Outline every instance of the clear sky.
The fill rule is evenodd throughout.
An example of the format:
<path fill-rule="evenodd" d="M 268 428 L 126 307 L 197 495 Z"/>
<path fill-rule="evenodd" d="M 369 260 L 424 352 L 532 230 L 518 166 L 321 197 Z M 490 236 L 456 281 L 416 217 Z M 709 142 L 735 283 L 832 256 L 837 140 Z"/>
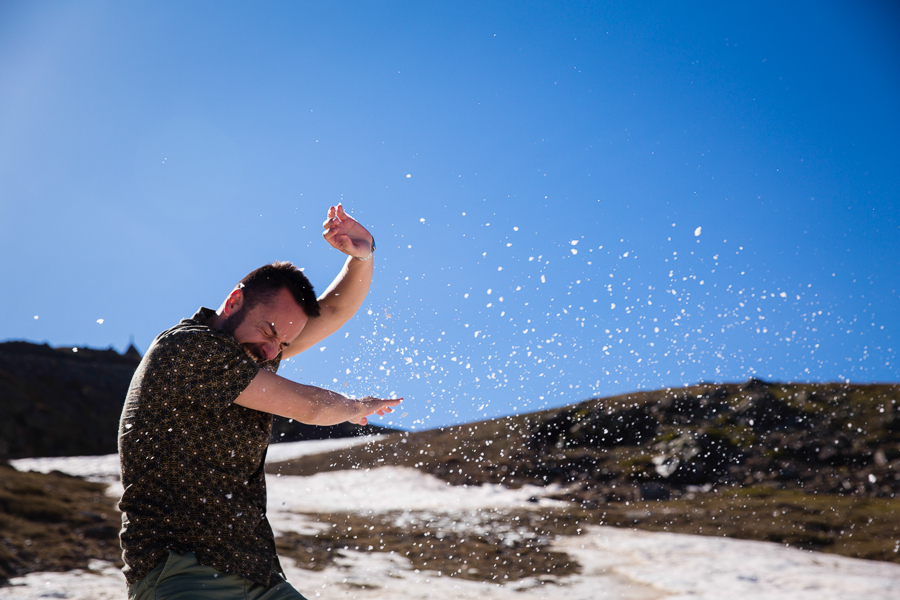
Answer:
<path fill-rule="evenodd" d="M 747 380 L 888 382 L 900 380 L 900 47 L 898 10 L 891 2 L 495 2 L 483 3 L 361 2 L 0 2 L 0 338 L 125 350 L 131 338 L 142 353 L 156 335 L 203 305 L 216 308 L 243 274 L 268 261 L 293 260 L 324 291 L 344 259 L 319 236 L 327 208 L 338 201 L 377 236 L 376 276 L 364 309 L 344 330 L 281 368 L 286 377 L 359 395 L 404 395 L 403 409 L 380 423 L 419 429 L 566 404 L 593 397 L 707 381 Z"/>

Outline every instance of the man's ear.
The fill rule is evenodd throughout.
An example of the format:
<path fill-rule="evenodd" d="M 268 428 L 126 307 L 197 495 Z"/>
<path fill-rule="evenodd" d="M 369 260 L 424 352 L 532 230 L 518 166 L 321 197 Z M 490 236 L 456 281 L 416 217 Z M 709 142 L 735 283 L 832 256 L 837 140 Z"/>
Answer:
<path fill-rule="evenodd" d="M 243 293 L 241 289 L 234 289 L 225 302 L 223 314 L 227 317 L 239 311 L 243 305 L 244 299 Z"/>

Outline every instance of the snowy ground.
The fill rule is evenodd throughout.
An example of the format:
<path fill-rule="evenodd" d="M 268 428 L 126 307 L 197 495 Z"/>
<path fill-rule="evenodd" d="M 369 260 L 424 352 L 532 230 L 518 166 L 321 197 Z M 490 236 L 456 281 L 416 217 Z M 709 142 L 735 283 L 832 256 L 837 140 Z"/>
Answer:
<path fill-rule="evenodd" d="M 307 598 L 341 598 L 371 600 L 432 598 L 438 600 L 486 598 L 530 600 L 558 598 L 569 600 L 601 600 L 605 599 L 648 600 L 663 598 L 674 600 L 753 599 L 780 600 L 895 600 L 900 597 L 900 565 L 860 560 L 790 549 L 768 543 L 592 526 L 580 536 L 558 538 L 553 547 L 578 559 L 583 573 L 559 579 L 525 580 L 504 584 L 478 583 L 413 569 L 405 558 L 392 554 L 345 551 L 337 565 L 318 572 L 303 570 L 283 561 L 289 579 Z M 410 510 L 435 515 L 465 515 L 477 509 L 547 505 L 551 500 L 529 501 L 548 491 L 541 488 L 506 489 L 499 486 L 458 487 L 409 468 L 383 467 L 378 469 L 322 473 L 311 477 L 269 476 L 269 516 L 275 531 L 313 532 L 318 524 L 304 513 L 326 510 L 374 513 L 395 510 Z M 0 599 L 68 598 L 82 600 L 101 600 L 124 597 L 124 580 L 119 571 L 107 563 L 95 560 L 88 571 L 61 573 L 37 573 L 12 580 L 9 587 L 0 588 Z M 110 483 L 110 494 L 119 493 L 117 456 L 11 460 L 18 470 L 59 470 Z M 270 460 L 276 461 L 362 442 L 356 439 L 274 445 L 269 451 Z"/>

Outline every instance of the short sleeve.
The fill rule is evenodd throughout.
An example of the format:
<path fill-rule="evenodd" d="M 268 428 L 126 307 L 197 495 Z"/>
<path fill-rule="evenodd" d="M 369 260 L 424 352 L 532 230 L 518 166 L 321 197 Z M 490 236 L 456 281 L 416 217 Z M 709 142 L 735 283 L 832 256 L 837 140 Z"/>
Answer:
<path fill-rule="evenodd" d="M 204 328 L 173 331 L 157 340 L 153 348 L 152 362 L 158 385 L 168 386 L 172 392 L 171 397 L 177 396 L 181 402 L 188 404 L 196 403 L 205 408 L 217 413 L 229 407 L 246 388 L 257 374 L 260 368 L 232 337 Z"/>

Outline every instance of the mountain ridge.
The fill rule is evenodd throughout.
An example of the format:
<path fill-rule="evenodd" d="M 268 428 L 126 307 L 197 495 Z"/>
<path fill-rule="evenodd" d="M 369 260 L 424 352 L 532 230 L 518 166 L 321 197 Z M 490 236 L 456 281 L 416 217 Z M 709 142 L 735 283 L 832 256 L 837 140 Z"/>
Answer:
<path fill-rule="evenodd" d="M 142 356 L 133 345 L 122 354 L 111 348 L 103 350 L 84 347 L 55 347 L 24 341 L 0 342 L 0 459 L 110 454 L 117 452 L 117 435 L 119 419 L 132 376 Z M 327 427 L 308 425 L 276 416 L 273 421 L 272 442 L 280 442 L 360 436 L 395 431 L 374 425 L 360 426 L 348 423 Z"/>
<path fill-rule="evenodd" d="M 706 384 L 592 399 L 560 408 L 419 432 L 403 432 L 363 446 L 267 465 L 267 473 L 286 475 L 311 475 L 322 471 L 402 465 L 426 471 L 454 485 L 558 486 L 552 498 L 573 503 L 565 514 L 579 522 L 766 541 L 858 558 L 900 563 L 900 384 L 783 384 L 752 379 L 744 383 Z M 299 537 L 294 543 L 310 549 L 323 540 Z M 334 547 L 341 540 L 327 540 Z"/>

